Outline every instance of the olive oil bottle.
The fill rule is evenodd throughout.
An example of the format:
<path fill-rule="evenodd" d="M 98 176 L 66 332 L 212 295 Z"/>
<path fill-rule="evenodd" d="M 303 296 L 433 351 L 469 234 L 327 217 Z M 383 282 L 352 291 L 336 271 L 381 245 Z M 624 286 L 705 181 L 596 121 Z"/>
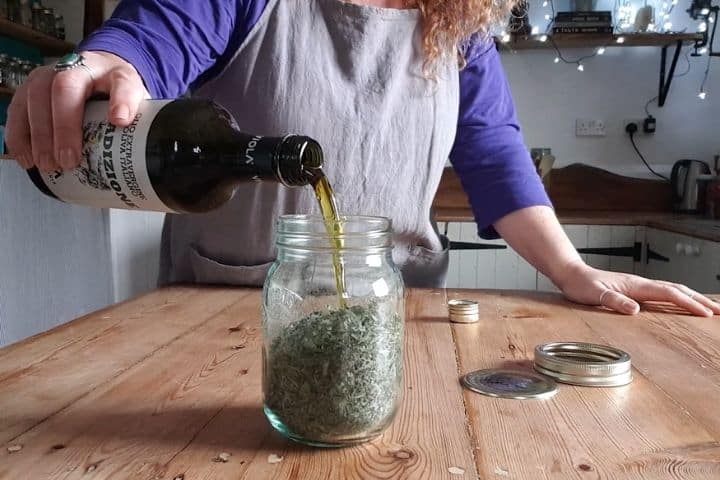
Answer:
<path fill-rule="evenodd" d="M 230 113 L 210 100 L 183 99 L 171 101 L 145 101 L 131 124 L 126 127 L 116 127 L 107 121 L 108 103 L 103 101 L 87 103 L 83 127 L 82 162 L 75 170 L 43 173 L 34 168 L 29 171 L 30 179 L 43 193 L 63 201 L 96 207 L 187 213 L 197 213 L 213 210 L 229 200 L 239 182 L 258 180 L 278 181 L 288 186 L 309 185 L 323 165 L 323 153 L 320 144 L 306 136 L 265 137 L 239 132 Z"/>

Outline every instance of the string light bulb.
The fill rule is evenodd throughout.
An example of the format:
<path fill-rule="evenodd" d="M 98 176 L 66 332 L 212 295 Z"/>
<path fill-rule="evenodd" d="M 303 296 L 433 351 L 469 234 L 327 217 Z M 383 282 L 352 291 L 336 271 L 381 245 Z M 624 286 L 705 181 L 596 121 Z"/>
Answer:
<path fill-rule="evenodd" d="M 548 1 L 546 0 L 544 1 L 543 1 L 542 5 L 543 7 L 547 7 L 548 5 Z"/>
<path fill-rule="evenodd" d="M 533 26 L 531 32 L 532 35 L 537 35 L 539 32 L 539 27 L 537 26 Z"/>
<path fill-rule="evenodd" d="M 649 23 L 647 27 L 647 31 L 650 32 L 654 32 L 655 30 L 655 24 L 653 23 Z"/>
<path fill-rule="evenodd" d="M 577 70 L 581 72 L 585 71 L 584 70 L 584 68 L 583 64 L 579 63 L 577 67 Z"/>
<path fill-rule="evenodd" d="M 710 22 L 711 24 L 715 22 L 715 21 L 714 17 L 708 17 L 709 24 Z"/>
<path fill-rule="evenodd" d="M 671 2 L 673 6 L 677 5 L 678 4 L 678 0 L 672 0 L 672 2 Z"/>
<path fill-rule="evenodd" d="M 703 55 L 707 53 L 708 52 L 708 48 L 707 47 L 703 47 L 697 51 L 701 55 Z"/>
<path fill-rule="evenodd" d="M 700 10 L 701 15 L 709 15 L 710 11 L 708 8 L 704 8 Z"/>
<path fill-rule="evenodd" d="M 597 50 L 597 54 L 599 55 L 603 55 L 605 52 L 605 47 L 599 47 Z"/>
<path fill-rule="evenodd" d="M 502 43 L 508 43 L 510 40 L 510 34 L 503 32 L 501 38 Z"/>
<path fill-rule="evenodd" d="M 544 17 L 544 19 L 548 21 L 551 20 L 551 15 L 549 14 L 545 14 Z"/>
<path fill-rule="evenodd" d="M 555 57 L 554 59 L 554 63 L 557 64 L 560 62 L 560 58 L 559 57 Z"/>
<path fill-rule="evenodd" d="M 664 30 L 668 31 L 672 29 L 672 23 L 668 21 L 669 22 L 665 22 L 663 26 Z"/>
<path fill-rule="evenodd" d="M 701 33 L 706 31 L 707 29 L 707 23 L 703 21 L 703 22 L 700 23 L 698 27 L 698 31 L 701 32 Z"/>
<path fill-rule="evenodd" d="M 698 94 L 698 98 L 702 99 L 700 100 L 705 100 L 707 95 L 705 91 L 701 90 Z"/>
<path fill-rule="evenodd" d="M 616 41 L 618 44 L 622 44 L 625 43 L 625 37 L 621 36 L 619 37 L 618 37 Z"/>
<path fill-rule="evenodd" d="M 540 42 L 546 42 L 548 38 L 548 36 L 544 34 L 540 36 L 539 39 Z"/>

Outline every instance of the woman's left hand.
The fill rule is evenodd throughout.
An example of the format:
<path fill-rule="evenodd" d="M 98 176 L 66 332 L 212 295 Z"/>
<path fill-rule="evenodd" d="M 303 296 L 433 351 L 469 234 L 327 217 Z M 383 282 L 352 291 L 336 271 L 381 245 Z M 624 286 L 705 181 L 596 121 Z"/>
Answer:
<path fill-rule="evenodd" d="M 650 301 L 668 302 L 684 309 L 694 315 L 709 317 L 715 315 L 720 315 L 720 304 L 683 285 L 662 281 L 652 280 L 630 274 L 610 272 L 593 268 L 580 262 L 568 267 L 558 285 L 567 299 L 575 302 L 590 305 L 600 305 L 624 314 L 634 315 L 638 313 L 640 309 L 639 302 Z"/>

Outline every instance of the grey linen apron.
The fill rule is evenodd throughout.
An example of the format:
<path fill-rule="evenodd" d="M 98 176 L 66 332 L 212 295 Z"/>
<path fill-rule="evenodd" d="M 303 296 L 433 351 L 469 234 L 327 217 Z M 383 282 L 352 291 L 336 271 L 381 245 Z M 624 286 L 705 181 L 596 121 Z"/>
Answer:
<path fill-rule="evenodd" d="M 435 82 L 422 76 L 421 25 L 419 11 L 376 8 L 345 3 L 338 0 L 271 0 L 260 19 L 223 72 L 194 92 L 194 96 L 212 99 L 232 112 L 242 131 L 261 135 L 306 134 L 319 141 L 325 152 L 327 175 L 337 194 L 340 213 L 387 216 L 392 220 L 394 235 L 393 259 L 401 268 L 407 286 L 443 286 L 447 263 L 446 241 L 438 235 L 430 219 L 430 207 L 455 136 L 458 115 L 459 89 L 457 66 L 452 60 L 444 63 Z M 285 213 L 318 213 L 316 201 L 311 187 L 291 189 L 272 182 L 242 184 L 231 201 L 215 212 L 198 215 L 167 215 L 163 231 L 160 283 L 187 282 L 261 286 L 276 254 L 273 235 L 276 218 Z"/>

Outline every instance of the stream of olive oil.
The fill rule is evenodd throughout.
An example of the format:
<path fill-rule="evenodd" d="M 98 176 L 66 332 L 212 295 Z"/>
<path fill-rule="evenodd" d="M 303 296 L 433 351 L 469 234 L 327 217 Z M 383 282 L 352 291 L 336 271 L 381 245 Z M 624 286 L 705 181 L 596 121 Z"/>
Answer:
<path fill-rule="evenodd" d="M 345 297 L 346 290 L 344 268 L 343 261 L 340 254 L 340 250 L 343 246 L 343 242 L 340 236 L 343 232 L 336 201 L 333 191 L 325 175 L 320 172 L 314 179 L 312 184 L 331 244 L 333 250 L 332 259 L 339 304 L 340 308 L 347 308 Z"/>

